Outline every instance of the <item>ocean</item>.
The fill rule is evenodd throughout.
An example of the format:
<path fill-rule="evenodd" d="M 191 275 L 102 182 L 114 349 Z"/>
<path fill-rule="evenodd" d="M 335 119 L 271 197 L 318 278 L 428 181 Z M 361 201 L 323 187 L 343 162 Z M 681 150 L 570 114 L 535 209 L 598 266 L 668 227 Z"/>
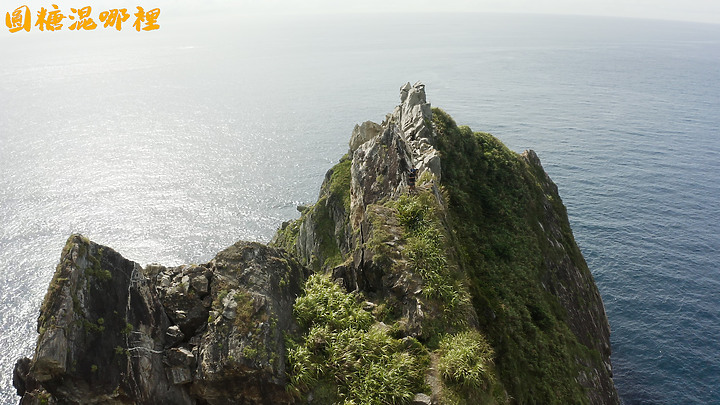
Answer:
<path fill-rule="evenodd" d="M 459 124 L 494 134 L 514 150 L 534 149 L 561 192 L 576 238 L 599 287 L 611 325 L 615 383 L 624 404 L 720 404 L 720 185 L 720 25 L 630 19 L 537 15 L 469 14 L 372 14 L 268 17 L 184 15 L 165 5 L 158 31 L 25 32 L 0 34 L 0 348 L 0 403 L 17 403 L 11 377 L 15 359 L 32 354 L 38 310 L 67 236 L 77 231 L 139 263 L 203 263 L 238 239 L 267 242 L 283 221 L 297 217 L 296 205 L 315 202 L 324 173 L 347 151 L 352 126 L 369 119 L 378 122 L 399 103 L 399 87 L 406 82 L 424 81 L 430 103 L 450 113 Z"/>

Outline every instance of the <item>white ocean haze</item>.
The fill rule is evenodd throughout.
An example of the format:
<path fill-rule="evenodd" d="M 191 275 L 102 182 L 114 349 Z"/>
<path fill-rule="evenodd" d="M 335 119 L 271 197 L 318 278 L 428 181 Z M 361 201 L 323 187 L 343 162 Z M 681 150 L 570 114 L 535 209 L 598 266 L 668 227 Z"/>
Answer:
<path fill-rule="evenodd" d="M 217 15 L 218 1 L 205 8 L 197 2 L 161 3 L 160 30 L 136 33 L 129 25 L 121 31 L 1 33 L 0 42 L 0 274 L 0 403 L 16 403 L 11 371 L 17 357 L 32 355 L 38 310 L 67 236 L 76 231 L 140 263 L 202 263 L 238 239 L 268 241 L 283 221 L 297 217 L 296 205 L 315 202 L 325 172 L 346 152 L 353 125 L 368 120 L 379 122 L 399 101 L 399 87 L 407 81 L 424 81 L 431 105 L 445 109 L 459 124 L 494 134 L 516 152 L 534 148 L 561 192 L 576 238 L 596 280 L 611 323 L 615 382 L 625 404 L 720 404 L 720 272 L 718 268 L 720 205 L 720 25 L 625 18 L 515 14 L 425 14 L 389 13 L 303 15 L 282 2 L 270 2 L 285 12 L 281 17 L 264 11 Z M 718 13 L 716 4 L 687 2 L 686 12 Z M 652 3 L 670 11 L 678 2 Z M 330 3 L 317 1 L 305 5 L 320 8 Z M 92 7 L 121 4 L 107 0 Z M 126 5 L 154 7 L 143 1 Z M 452 8 L 471 4 L 450 1 Z"/>

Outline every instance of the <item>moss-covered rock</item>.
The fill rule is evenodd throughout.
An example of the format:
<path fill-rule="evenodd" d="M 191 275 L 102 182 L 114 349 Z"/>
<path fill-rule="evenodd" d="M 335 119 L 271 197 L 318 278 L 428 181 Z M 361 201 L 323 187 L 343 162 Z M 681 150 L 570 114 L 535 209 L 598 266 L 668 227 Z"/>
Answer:
<path fill-rule="evenodd" d="M 36 392 L 44 392 L 51 401 L 80 403 L 85 402 L 124 403 L 134 402 L 145 403 L 162 396 L 181 404 L 188 396 L 173 386 L 164 373 L 152 373 L 152 369 L 163 370 L 162 341 L 164 332 L 170 325 L 154 287 L 148 281 L 139 265 L 124 258 L 112 249 L 100 246 L 79 235 L 72 235 L 68 240 L 42 306 L 38 324 L 39 335 L 36 350 L 28 371 L 23 373 L 24 387 L 30 398 L 37 398 Z"/>
<path fill-rule="evenodd" d="M 346 155 L 332 168 L 327 172 L 320 193 L 318 200 L 314 205 L 304 209 L 300 219 L 284 224 L 274 237 L 271 245 L 283 248 L 288 251 L 294 253 L 302 263 L 317 271 L 332 269 L 345 261 L 350 250 L 351 239 L 349 222 L 350 202 L 350 158 Z"/>
<path fill-rule="evenodd" d="M 209 292 L 210 314 L 204 329 L 188 342 L 197 344 L 193 350 L 197 355 L 197 368 L 193 370 L 194 378 L 189 388 L 192 397 L 211 403 L 246 403 L 251 404 L 274 403 L 280 404 L 293 402 L 292 398 L 284 388 L 287 382 L 284 333 L 293 333 L 296 329 L 293 313 L 293 305 L 307 276 L 306 271 L 296 260 L 283 252 L 258 243 L 239 242 L 219 253 L 207 266 L 211 275 Z"/>
<path fill-rule="evenodd" d="M 556 187 L 544 171 L 535 153 L 530 150 L 521 155 L 512 152 L 493 136 L 485 133 L 474 133 L 467 127 L 460 127 L 442 110 L 434 109 L 434 122 L 437 133 L 437 144 L 443 160 L 443 184 L 449 195 L 449 214 L 454 244 L 459 254 L 459 264 L 468 278 L 474 307 L 480 316 L 481 329 L 486 333 L 496 353 L 496 364 L 502 380 L 511 396 L 520 403 L 617 403 L 618 399 L 611 379 L 609 329 L 602 302 L 589 270 L 574 240 L 565 209 Z"/>

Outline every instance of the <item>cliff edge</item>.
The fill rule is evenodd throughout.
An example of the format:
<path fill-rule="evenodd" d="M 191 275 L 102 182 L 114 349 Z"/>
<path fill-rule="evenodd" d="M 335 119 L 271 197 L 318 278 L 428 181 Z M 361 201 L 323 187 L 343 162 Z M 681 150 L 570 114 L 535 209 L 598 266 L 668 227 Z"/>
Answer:
<path fill-rule="evenodd" d="M 151 265 L 143 267 L 79 235 L 70 236 L 42 306 L 38 323 L 39 337 L 33 358 L 18 359 L 13 378 L 22 404 L 68 403 L 281 404 L 307 403 L 406 404 L 547 403 L 619 404 L 612 378 L 608 321 L 596 285 L 574 240 L 559 192 L 532 150 L 517 155 L 489 134 L 473 132 L 427 102 L 423 84 L 403 85 L 400 105 L 379 124 L 368 121 L 353 129 L 347 154 L 326 175 L 316 204 L 300 208 L 301 218 L 284 223 L 269 245 L 239 241 L 205 264 L 170 267 Z"/>

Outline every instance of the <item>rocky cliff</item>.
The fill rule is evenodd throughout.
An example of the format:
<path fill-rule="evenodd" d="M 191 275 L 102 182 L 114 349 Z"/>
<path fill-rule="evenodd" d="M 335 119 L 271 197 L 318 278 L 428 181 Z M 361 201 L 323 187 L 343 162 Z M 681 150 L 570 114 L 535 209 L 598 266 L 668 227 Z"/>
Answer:
<path fill-rule="evenodd" d="M 70 236 L 42 306 L 38 324 L 39 339 L 33 358 L 18 359 L 13 379 L 23 404 L 58 403 L 222 404 L 345 403 L 381 404 L 570 403 L 615 404 L 619 402 L 611 379 L 609 327 L 596 286 L 573 237 L 557 187 L 545 173 L 535 152 L 513 153 L 492 136 L 459 126 L 442 110 L 430 108 L 422 83 L 401 87 L 401 104 L 379 124 L 368 121 L 353 129 L 348 152 L 326 175 L 316 204 L 300 208 L 301 218 L 284 223 L 269 246 L 241 241 L 218 254 L 210 263 L 167 268 L 156 264 L 143 267 L 79 235 Z"/>

